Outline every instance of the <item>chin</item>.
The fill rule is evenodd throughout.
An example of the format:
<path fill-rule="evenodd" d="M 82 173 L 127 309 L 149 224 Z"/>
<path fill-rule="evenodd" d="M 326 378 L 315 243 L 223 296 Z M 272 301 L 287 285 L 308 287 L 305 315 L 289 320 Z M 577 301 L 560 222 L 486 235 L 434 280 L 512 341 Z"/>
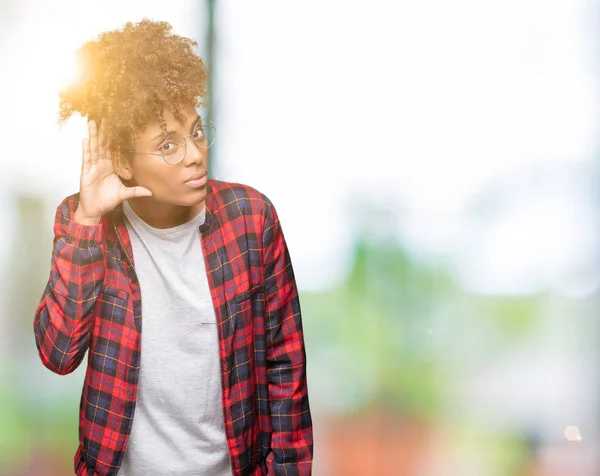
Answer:
<path fill-rule="evenodd" d="M 206 189 L 199 189 L 185 194 L 168 193 L 159 195 L 155 195 L 149 198 L 161 203 L 170 205 L 188 207 L 192 207 L 201 203 L 206 199 L 207 193 Z"/>
<path fill-rule="evenodd" d="M 181 197 L 181 204 L 185 206 L 194 206 L 199 204 L 206 200 L 207 194 L 207 187 L 203 187 L 188 193 L 184 196 Z"/>

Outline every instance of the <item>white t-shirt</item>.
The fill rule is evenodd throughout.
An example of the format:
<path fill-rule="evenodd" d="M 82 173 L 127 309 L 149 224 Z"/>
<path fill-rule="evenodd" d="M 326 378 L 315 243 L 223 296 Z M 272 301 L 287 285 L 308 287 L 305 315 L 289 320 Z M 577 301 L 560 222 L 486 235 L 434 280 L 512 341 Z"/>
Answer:
<path fill-rule="evenodd" d="M 141 365 L 137 400 L 131 434 L 118 476 L 146 476 L 150 474 L 181 476 L 231 476 L 232 472 L 223 421 L 221 374 L 216 316 L 209 288 L 199 229 L 205 218 L 205 208 L 189 222 L 170 229 L 156 229 L 144 222 L 125 200 L 123 208 L 132 244 L 136 274 L 140 282 L 142 301 Z"/>

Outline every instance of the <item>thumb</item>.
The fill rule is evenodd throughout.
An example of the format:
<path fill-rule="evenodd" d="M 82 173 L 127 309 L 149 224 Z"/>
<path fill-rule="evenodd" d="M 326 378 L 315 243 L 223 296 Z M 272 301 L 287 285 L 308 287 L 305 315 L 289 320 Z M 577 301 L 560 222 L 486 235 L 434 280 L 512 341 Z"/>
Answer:
<path fill-rule="evenodd" d="M 143 197 L 148 197 L 153 195 L 151 191 L 145 187 L 137 186 L 132 187 L 125 187 L 122 189 L 121 200 L 127 200 L 132 198 Z"/>

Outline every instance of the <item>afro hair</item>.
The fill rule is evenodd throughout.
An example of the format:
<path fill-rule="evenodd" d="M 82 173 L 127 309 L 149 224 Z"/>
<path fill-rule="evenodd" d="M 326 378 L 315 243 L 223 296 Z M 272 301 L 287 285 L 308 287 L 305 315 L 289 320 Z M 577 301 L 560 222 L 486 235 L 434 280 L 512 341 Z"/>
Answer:
<path fill-rule="evenodd" d="M 152 121 L 158 121 L 164 129 L 163 111 L 169 109 L 178 120 L 183 120 L 182 107 L 191 104 L 196 108 L 205 105 L 206 89 L 206 69 L 202 59 L 195 54 L 196 41 L 173 34 L 170 23 L 145 19 L 136 24 L 127 23 L 123 28 L 102 33 L 95 40 L 86 42 L 77 52 L 80 69 L 80 77 L 60 92 L 59 122 L 63 122 L 76 112 L 90 120 L 100 121 L 105 119 L 106 133 L 113 151 L 122 152 L 128 148 L 139 133 Z"/>

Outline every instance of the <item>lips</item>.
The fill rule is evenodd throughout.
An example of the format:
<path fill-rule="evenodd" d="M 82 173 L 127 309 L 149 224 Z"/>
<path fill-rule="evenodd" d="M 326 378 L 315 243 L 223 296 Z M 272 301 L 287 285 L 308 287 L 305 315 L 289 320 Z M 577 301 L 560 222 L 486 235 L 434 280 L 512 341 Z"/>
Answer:
<path fill-rule="evenodd" d="M 203 178 L 206 174 L 206 172 L 200 172 L 202 173 L 198 173 L 192 176 L 184 182 L 187 183 L 195 181 L 196 181 Z"/>
<path fill-rule="evenodd" d="M 185 185 L 194 188 L 198 188 L 202 187 L 206 184 L 207 180 L 207 176 L 206 172 L 202 172 L 194 175 L 184 182 Z"/>

